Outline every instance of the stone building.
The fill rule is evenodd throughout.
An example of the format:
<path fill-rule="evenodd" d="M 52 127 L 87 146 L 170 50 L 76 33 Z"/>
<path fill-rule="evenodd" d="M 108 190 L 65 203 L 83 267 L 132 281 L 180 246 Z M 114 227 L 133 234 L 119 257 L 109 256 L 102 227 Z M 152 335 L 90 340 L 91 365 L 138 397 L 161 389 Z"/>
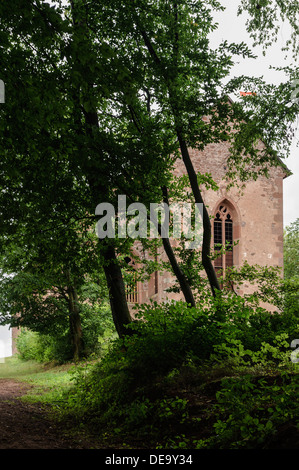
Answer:
<path fill-rule="evenodd" d="M 210 173 L 219 187 L 218 191 L 202 189 L 203 199 L 211 216 L 212 232 L 212 245 L 230 243 L 238 241 L 231 251 L 217 258 L 214 262 L 216 271 L 232 265 L 239 267 L 246 261 L 251 265 L 272 266 L 283 267 L 283 181 L 290 173 L 283 163 L 272 166 L 268 178 L 260 176 L 257 180 L 248 180 L 241 194 L 238 187 L 233 187 L 227 190 L 227 184 L 225 180 L 227 159 L 229 155 L 229 143 L 210 144 L 202 151 L 190 149 L 190 155 L 196 172 L 205 173 Z M 178 300 L 183 298 L 182 294 L 168 293 L 167 289 L 173 285 L 174 279 L 169 272 L 155 272 L 147 282 L 136 282 L 134 286 L 128 290 L 127 298 L 131 312 L 135 303 L 144 303 L 150 300 L 161 302 L 170 299 Z M 175 175 L 180 176 L 187 173 L 182 160 L 178 160 L 175 170 Z M 15 340 L 18 333 L 18 329 L 12 328 L 12 352 L 16 353 Z M 167 260 L 166 255 L 162 253 L 158 255 Z M 250 286 L 244 285 L 245 289 L 250 290 Z M 138 244 L 136 244 L 136 253 L 138 253 Z"/>
<path fill-rule="evenodd" d="M 270 169 L 268 178 L 261 176 L 256 180 L 247 181 L 242 191 L 237 187 L 231 187 L 228 191 L 225 176 L 227 169 L 227 159 L 229 155 L 229 144 L 224 142 L 216 144 L 208 144 L 203 151 L 190 149 L 190 155 L 196 172 L 205 173 L 210 173 L 219 187 L 218 191 L 203 189 L 202 195 L 211 218 L 212 232 L 212 245 L 239 242 L 231 251 L 227 251 L 225 255 L 219 256 L 214 262 L 216 271 L 225 270 L 226 266 L 233 266 L 240 267 L 246 260 L 249 265 L 272 266 L 283 267 L 283 180 L 291 173 L 281 161 Z M 165 291 L 173 284 L 173 277 L 168 273 L 155 272 L 147 282 L 138 282 L 128 296 L 128 300 L 131 308 L 134 304 L 147 302 L 151 299 L 159 302 L 169 299 L 177 300 L 183 298 L 182 294 L 171 294 Z M 183 161 L 179 160 L 176 165 L 175 173 L 178 177 L 186 173 Z M 244 291 L 249 291 L 251 286 L 244 284 Z"/>

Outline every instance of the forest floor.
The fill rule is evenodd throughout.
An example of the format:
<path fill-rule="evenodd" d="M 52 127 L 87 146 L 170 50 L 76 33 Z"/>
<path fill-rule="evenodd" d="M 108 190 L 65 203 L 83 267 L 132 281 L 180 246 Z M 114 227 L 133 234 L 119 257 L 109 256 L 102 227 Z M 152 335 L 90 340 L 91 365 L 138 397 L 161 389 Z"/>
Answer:
<path fill-rule="evenodd" d="M 66 374 L 64 368 L 50 369 L 40 366 L 38 370 L 30 370 L 26 364 L 17 369 L 20 365 L 7 361 L 7 373 L 3 363 L 0 372 L 0 449 L 122 449 L 124 436 L 111 436 L 101 441 L 96 433 L 86 433 L 80 425 L 63 421 L 54 420 L 51 414 L 51 407 L 41 400 L 46 392 L 44 384 L 47 383 L 48 387 Z M 177 396 L 188 400 L 190 415 L 202 417 L 199 438 L 209 435 L 209 431 L 212 426 L 210 419 L 205 419 L 207 412 L 215 400 L 215 394 L 217 390 L 217 381 L 213 387 L 207 386 L 204 394 L 190 383 L 182 387 L 178 382 L 175 390 L 170 390 L 170 395 Z M 294 422 L 288 422 L 278 427 L 276 434 L 262 447 L 266 449 L 299 449 L 299 430 Z M 146 444 L 137 431 L 133 436 L 127 436 L 125 448 L 130 449 L 145 449 Z M 189 434 L 185 424 L 174 423 L 173 435 L 182 434 Z M 37 393 L 38 399 L 32 401 L 25 399 Z M 22 367 L 26 367 L 26 378 Z M 10 375 L 12 369 L 14 376 Z M 34 375 L 35 381 L 31 380 Z M 155 446 L 149 448 L 155 449 Z"/>
<path fill-rule="evenodd" d="M 32 386 L 12 379 L 0 379 L 0 449 L 89 449 L 94 448 L 95 444 L 80 438 L 69 437 L 64 429 L 55 423 L 48 417 L 45 409 L 36 403 L 21 402 L 20 397 L 24 395 Z"/>

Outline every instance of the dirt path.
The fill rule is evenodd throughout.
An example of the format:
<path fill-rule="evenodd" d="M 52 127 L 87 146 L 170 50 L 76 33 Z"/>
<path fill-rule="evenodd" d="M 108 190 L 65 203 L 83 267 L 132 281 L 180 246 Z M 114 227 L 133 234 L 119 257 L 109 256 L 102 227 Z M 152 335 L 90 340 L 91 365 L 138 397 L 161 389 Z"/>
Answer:
<path fill-rule="evenodd" d="M 83 441 L 71 439 L 63 435 L 63 431 L 49 420 L 44 411 L 40 408 L 38 404 L 32 404 L 24 403 L 18 398 L 27 392 L 30 386 L 10 379 L 0 379 L 0 449 L 85 449 L 92 448 L 92 445 Z"/>

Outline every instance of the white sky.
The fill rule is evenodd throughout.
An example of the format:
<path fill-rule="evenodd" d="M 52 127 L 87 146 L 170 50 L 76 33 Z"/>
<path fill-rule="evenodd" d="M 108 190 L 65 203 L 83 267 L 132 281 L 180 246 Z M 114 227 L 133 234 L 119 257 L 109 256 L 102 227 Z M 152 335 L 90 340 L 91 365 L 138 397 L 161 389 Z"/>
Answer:
<path fill-rule="evenodd" d="M 0 365 L 1 367 L 2 358 L 7 357 L 11 355 L 12 347 L 11 331 L 8 326 L 0 326 Z"/>
<path fill-rule="evenodd" d="M 269 66 L 285 66 L 289 64 L 284 59 L 285 53 L 280 50 L 285 45 L 288 35 L 288 30 L 287 25 L 283 25 L 279 34 L 276 44 L 275 43 L 263 57 L 261 48 L 252 48 L 253 52 L 258 55 L 258 59 L 240 59 L 240 63 L 233 68 L 232 74 L 236 76 L 243 75 L 259 77 L 263 76 L 266 82 L 277 84 L 285 81 L 285 74 L 271 70 Z M 218 30 L 213 35 L 213 40 L 216 46 L 222 39 L 226 39 L 230 42 L 234 42 L 238 43 L 243 41 L 250 47 L 253 43 L 248 34 L 245 26 L 246 18 L 244 14 L 237 16 L 237 10 L 240 0 L 222 0 L 221 2 L 226 8 L 225 12 L 220 12 L 214 15 L 219 24 Z M 295 221 L 299 216 L 299 157 L 298 159 L 299 147 L 295 146 L 299 139 L 299 132 L 298 129 L 291 150 L 290 155 L 284 162 L 293 174 L 284 180 L 284 227 Z"/>

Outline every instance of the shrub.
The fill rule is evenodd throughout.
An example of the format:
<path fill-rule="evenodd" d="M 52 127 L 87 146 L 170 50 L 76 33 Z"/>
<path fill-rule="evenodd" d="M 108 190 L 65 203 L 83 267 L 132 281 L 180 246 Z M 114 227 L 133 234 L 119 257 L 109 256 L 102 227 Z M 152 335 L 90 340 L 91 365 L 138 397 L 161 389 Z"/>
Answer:
<path fill-rule="evenodd" d="M 286 422 L 294 420 L 298 420 L 298 406 L 297 395 L 299 378 L 298 374 L 292 375 L 282 374 L 277 377 L 271 378 L 255 378 L 247 375 L 243 377 L 222 380 L 221 390 L 217 394 L 217 403 L 216 407 L 217 413 L 217 420 L 214 426 L 216 436 L 213 443 L 220 448 L 256 448 L 263 445 L 267 437 L 271 436 L 280 424 Z"/>
<path fill-rule="evenodd" d="M 58 338 L 50 335 L 42 334 L 28 330 L 23 329 L 17 339 L 17 348 L 19 357 L 24 360 L 34 360 L 38 362 L 47 362 L 54 361 L 60 363 L 65 362 L 71 358 L 72 354 L 69 344 L 63 336 Z"/>
<path fill-rule="evenodd" d="M 82 332 L 86 357 L 87 356 L 92 355 L 99 356 L 104 354 L 107 350 L 110 341 L 118 336 L 113 322 L 110 307 L 107 301 L 101 304 L 95 303 L 91 305 L 87 303 L 82 304 L 81 309 Z"/>
<path fill-rule="evenodd" d="M 22 329 L 20 334 L 18 336 L 16 342 L 19 357 L 24 360 L 38 360 L 42 351 L 41 346 L 39 341 L 39 337 L 38 333 L 27 330 Z"/>
<path fill-rule="evenodd" d="M 224 383 L 223 394 L 218 397 L 223 406 L 223 415 L 219 414 L 218 431 L 222 433 L 224 441 L 241 439 L 226 427 L 226 420 L 231 419 L 231 429 L 238 430 L 243 419 L 244 439 L 250 440 L 258 429 L 261 433 L 261 438 L 272 431 L 271 424 L 251 414 L 250 407 L 254 402 L 249 398 L 241 411 L 242 400 L 246 400 L 252 388 L 251 383 L 242 380 L 242 376 L 250 372 L 271 374 L 275 371 L 292 370 L 288 339 L 298 331 L 297 317 L 293 312 L 287 311 L 280 315 L 270 313 L 258 307 L 252 308 L 241 297 L 233 295 L 220 295 L 209 301 L 209 305 L 190 308 L 183 302 L 175 302 L 160 304 L 154 303 L 138 306 L 135 321 L 129 326 L 131 333 L 123 339 L 117 339 L 111 344 L 107 353 L 101 361 L 95 365 L 77 369 L 74 373 L 74 386 L 68 393 L 65 405 L 65 412 L 73 414 L 81 424 L 85 419 L 100 429 L 110 430 L 114 432 L 131 431 L 138 427 L 139 432 L 152 432 L 164 423 L 166 428 L 172 419 L 181 420 L 188 416 L 188 406 L 184 400 L 163 395 L 163 389 L 176 380 L 182 370 L 188 368 L 198 374 L 197 378 L 202 384 L 207 376 L 219 376 L 219 372 L 226 370 L 226 375 L 241 374 L 241 383 L 233 387 L 238 396 L 239 417 L 225 414 L 225 404 L 221 399 L 229 401 L 229 386 Z M 258 389 L 253 393 L 264 405 Z"/>
<path fill-rule="evenodd" d="M 23 328 L 17 340 L 17 347 L 20 358 L 27 360 L 35 360 L 39 362 L 47 362 L 54 361 L 60 363 L 66 362 L 73 359 L 73 355 L 68 328 L 58 330 L 54 327 L 53 334 L 47 334 L 29 330 Z M 93 355 L 98 356 L 103 355 L 107 350 L 110 340 L 116 337 L 115 328 L 111 316 L 110 309 L 107 303 L 94 306 L 84 303 L 81 309 L 82 333 L 86 357 Z"/>

